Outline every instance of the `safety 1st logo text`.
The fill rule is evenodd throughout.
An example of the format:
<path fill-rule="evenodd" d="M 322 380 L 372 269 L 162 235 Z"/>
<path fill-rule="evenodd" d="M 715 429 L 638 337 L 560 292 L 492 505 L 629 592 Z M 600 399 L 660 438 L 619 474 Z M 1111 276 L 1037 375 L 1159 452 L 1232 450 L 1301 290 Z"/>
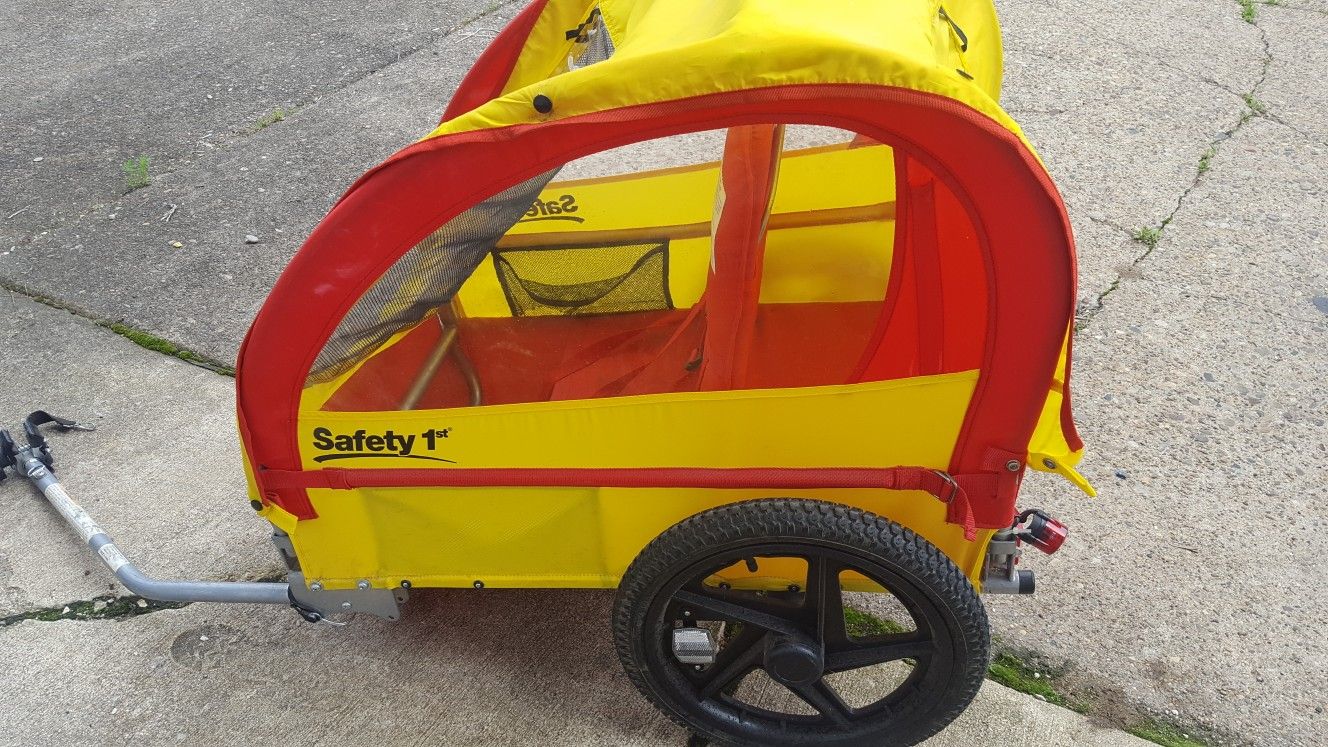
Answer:
<path fill-rule="evenodd" d="M 362 429 L 347 433 L 338 433 L 326 427 L 318 427 L 313 432 L 313 447 L 322 453 L 313 458 L 317 462 L 356 458 L 397 458 L 418 459 L 451 463 L 456 462 L 433 454 L 449 436 L 451 428 L 435 429 L 431 428 L 418 433 L 399 433 L 390 429 L 383 432 L 372 432 Z"/>

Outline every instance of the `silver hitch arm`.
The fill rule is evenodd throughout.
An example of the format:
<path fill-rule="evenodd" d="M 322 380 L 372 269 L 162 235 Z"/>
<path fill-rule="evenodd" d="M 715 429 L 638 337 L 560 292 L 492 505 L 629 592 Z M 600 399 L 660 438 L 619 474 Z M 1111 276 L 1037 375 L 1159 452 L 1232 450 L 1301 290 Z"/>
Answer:
<path fill-rule="evenodd" d="M 128 560 L 108 534 L 69 495 L 48 468 L 36 457 L 25 455 L 20 451 L 18 472 L 29 479 L 47 500 L 128 590 L 142 597 L 160 601 L 183 602 L 223 602 L 291 605 L 293 601 L 290 595 L 288 582 L 233 582 L 165 581 L 149 577 Z"/>
<path fill-rule="evenodd" d="M 23 423 L 28 442 L 20 447 L 7 430 L 0 429 L 0 481 L 10 469 L 18 476 L 29 480 L 124 586 L 131 592 L 147 599 L 172 602 L 210 602 L 289 605 L 310 622 L 328 621 L 329 614 L 366 613 L 393 620 L 398 619 L 398 604 L 407 600 L 406 589 L 373 588 L 367 580 L 361 580 L 354 589 L 324 589 L 321 583 L 306 584 L 288 537 L 277 530 L 274 539 L 287 565 L 289 582 L 250 582 L 161 580 L 150 577 L 131 563 L 111 538 L 83 508 L 71 498 L 52 472 L 52 455 L 39 426 L 50 423 L 64 431 L 93 429 L 37 410 Z"/>

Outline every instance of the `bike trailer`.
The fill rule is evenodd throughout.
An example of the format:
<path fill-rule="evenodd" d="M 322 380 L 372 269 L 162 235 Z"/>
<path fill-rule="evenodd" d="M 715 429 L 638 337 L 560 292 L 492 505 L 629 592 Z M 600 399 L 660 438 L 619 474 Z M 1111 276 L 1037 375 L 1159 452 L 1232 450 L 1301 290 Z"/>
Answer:
<path fill-rule="evenodd" d="M 289 584 L 175 584 L 143 578 L 41 467 L 45 444 L 8 450 L 117 571 L 150 597 L 290 602 L 311 620 L 347 610 L 395 618 L 409 588 L 617 587 L 613 636 L 628 676 L 666 714 L 700 736 L 741 744 L 914 744 L 941 729 L 973 698 L 987 664 L 989 632 L 977 593 L 1031 593 L 1032 572 L 1015 568 L 1024 542 L 1054 552 L 1066 530 L 1044 512 L 1016 508 L 1026 469 L 1055 472 L 1092 494 L 1074 468 L 1083 452 L 1071 415 L 1069 386 L 1076 269 L 1070 225 L 1059 194 L 1023 133 L 998 103 L 1003 52 L 989 0 L 850 2 L 846 0 L 536 0 L 515 17 L 474 64 L 435 129 L 357 180 L 306 240 L 259 311 L 238 358 L 238 415 L 253 506 L 272 526 L 292 573 Z"/>

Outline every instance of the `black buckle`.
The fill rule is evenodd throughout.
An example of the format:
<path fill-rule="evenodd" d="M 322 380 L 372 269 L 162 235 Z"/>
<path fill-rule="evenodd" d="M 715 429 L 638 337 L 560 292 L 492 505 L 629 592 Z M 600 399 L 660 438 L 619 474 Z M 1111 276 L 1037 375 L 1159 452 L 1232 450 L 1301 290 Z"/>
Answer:
<path fill-rule="evenodd" d="M 40 427 L 47 424 L 54 424 L 61 432 L 73 430 L 90 431 L 95 430 L 94 426 L 83 425 L 71 420 L 52 415 L 40 409 L 28 415 L 22 424 L 27 443 L 26 447 L 20 448 L 9 431 L 0 429 L 0 481 L 6 477 L 6 471 L 11 468 L 18 469 L 18 453 L 25 452 L 36 458 L 48 469 L 52 469 L 53 459 L 49 447 Z"/>

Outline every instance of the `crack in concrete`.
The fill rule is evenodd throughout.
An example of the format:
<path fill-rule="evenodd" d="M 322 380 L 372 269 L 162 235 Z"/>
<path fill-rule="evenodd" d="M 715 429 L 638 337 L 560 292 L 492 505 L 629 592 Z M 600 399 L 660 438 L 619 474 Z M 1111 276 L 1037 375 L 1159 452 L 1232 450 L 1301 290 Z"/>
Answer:
<path fill-rule="evenodd" d="M 1128 237 L 1133 238 L 1134 232 L 1130 229 L 1122 225 L 1103 216 L 1097 215 L 1087 215 L 1089 221 L 1108 227 L 1121 233 Z"/>
<path fill-rule="evenodd" d="M 1062 108 L 1052 108 L 1050 109 L 1007 109 L 1006 112 L 1012 116 L 1017 115 L 1031 114 L 1040 115 L 1058 115 L 1066 113 L 1069 110 Z"/>
<path fill-rule="evenodd" d="M 1311 134 L 1303 130 L 1279 116 L 1271 112 L 1264 112 L 1260 116 L 1269 121 L 1282 126 L 1290 130 L 1301 138 L 1315 143 L 1321 145 L 1328 146 L 1328 141 L 1324 140 L 1318 140 Z"/>
<path fill-rule="evenodd" d="M 135 595 L 102 594 L 89 599 L 74 601 L 59 605 L 35 609 L 0 617 L 0 630 L 30 620 L 39 622 L 107 620 L 125 619 L 163 610 L 182 609 L 191 606 L 195 602 L 175 602 L 159 601 Z M 266 571 L 255 573 L 232 573 L 221 576 L 219 580 L 230 582 L 254 582 L 259 583 L 284 582 L 288 579 L 286 571 Z"/>
<path fill-rule="evenodd" d="M 1179 194 L 1172 209 L 1156 226 L 1145 226 L 1134 232 L 1104 220 L 1089 219 L 1123 231 L 1133 239 L 1145 247 L 1092 302 L 1080 304 L 1076 312 L 1075 332 L 1086 328 L 1105 305 L 1106 298 L 1117 291 L 1126 277 L 1139 275 L 1137 268 L 1156 251 L 1167 228 L 1183 208 L 1192 192 L 1198 187 L 1209 168 L 1207 164 L 1218 154 L 1223 144 L 1237 133 L 1250 121 L 1256 118 L 1262 118 L 1281 123 L 1279 119 L 1269 113 L 1255 96 L 1266 81 L 1272 62 L 1271 45 L 1266 31 L 1255 19 L 1248 22 L 1258 30 L 1263 53 L 1261 58 L 1259 75 L 1248 92 L 1242 93 L 1231 92 L 1245 101 L 1246 107 L 1235 124 L 1222 131 L 1210 140 L 1192 181 Z"/>
<path fill-rule="evenodd" d="M 501 0 L 474 14 L 460 20 L 445 29 L 430 31 L 420 37 L 424 41 L 389 55 L 385 54 L 378 65 L 366 68 L 346 77 L 333 87 L 318 93 L 312 93 L 293 102 L 289 108 L 281 107 L 282 119 L 264 123 L 263 118 L 249 127 L 224 134 L 215 141 L 199 141 L 213 150 L 226 150 L 262 132 L 272 125 L 289 118 L 324 99 L 341 92 L 452 37 L 467 27 L 520 0 Z M 354 40 L 354 34 L 333 31 L 335 35 L 342 38 Z M 312 21 L 310 16 L 291 9 L 292 15 Z"/>
<path fill-rule="evenodd" d="M 1147 59 L 1162 67 L 1169 69 L 1189 79 L 1211 85 L 1237 96 L 1241 94 L 1229 86 L 1205 74 L 1184 68 L 1154 54 L 1153 48 L 1137 46 L 1125 38 L 1118 38 L 1111 35 L 1095 39 L 1099 42 L 1104 42 L 1130 53 Z M 1066 7 L 1054 2 L 1039 2 L 1030 0 L 1030 5 L 1040 5 L 1070 15 L 1078 14 L 1081 10 L 1075 6 Z M 1265 0 L 1253 0 L 1257 4 L 1272 7 L 1295 7 Z M 1044 53 L 1026 52 L 1049 60 L 1056 61 L 1053 57 Z"/>
<path fill-rule="evenodd" d="M 0 275 L 0 288 L 55 309 L 61 310 L 88 321 L 128 340 L 141 348 L 183 361 L 189 364 L 223 376 L 235 377 L 235 368 L 231 366 L 148 332 L 119 322 L 106 319 L 76 305 L 47 295 L 4 277 Z"/>
<path fill-rule="evenodd" d="M 162 610 L 185 608 L 189 603 L 155 601 L 136 596 L 119 596 L 108 594 L 85 600 L 74 601 L 63 605 L 37 609 L 0 618 L 0 630 L 26 621 L 49 622 L 68 620 L 84 621 L 91 620 L 113 620 L 129 618 Z"/>

